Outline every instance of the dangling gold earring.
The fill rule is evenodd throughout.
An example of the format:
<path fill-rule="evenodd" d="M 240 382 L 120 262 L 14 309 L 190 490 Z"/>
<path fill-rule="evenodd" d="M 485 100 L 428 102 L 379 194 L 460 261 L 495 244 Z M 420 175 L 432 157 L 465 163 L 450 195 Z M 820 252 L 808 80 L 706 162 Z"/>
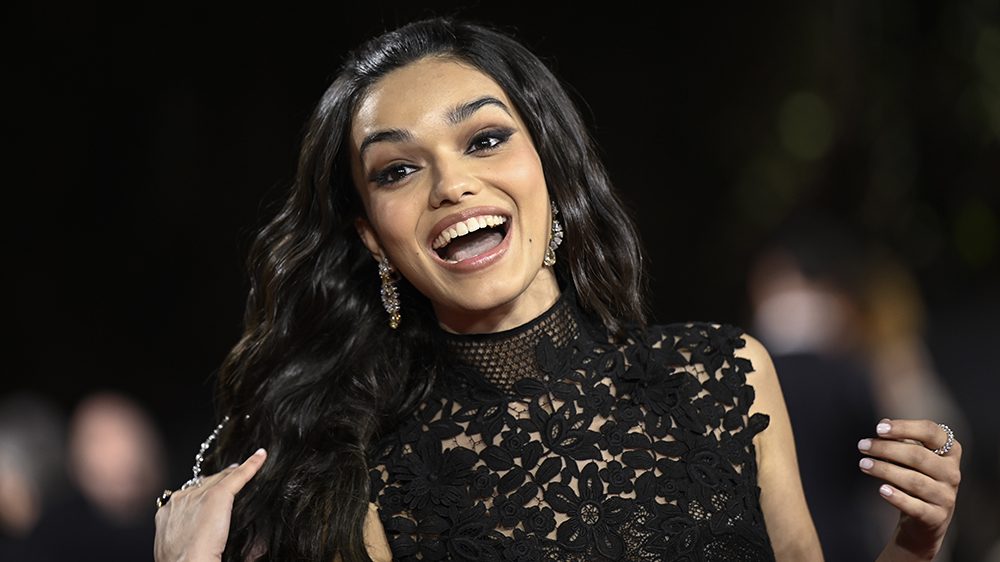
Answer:
<path fill-rule="evenodd" d="M 378 269 L 381 282 L 381 299 L 384 307 L 389 316 L 389 326 L 393 329 L 398 328 L 400 321 L 400 309 L 399 296 L 396 284 L 397 277 L 396 272 L 387 257 L 383 256 L 379 262 Z"/>
<path fill-rule="evenodd" d="M 545 251 L 543 265 L 547 267 L 551 267 L 555 265 L 556 261 L 556 256 L 555 251 L 563 241 L 563 228 L 556 216 L 559 212 L 555 205 L 554 201 L 550 201 L 552 214 L 552 220 L 550 238 L 548 246 Z"/>

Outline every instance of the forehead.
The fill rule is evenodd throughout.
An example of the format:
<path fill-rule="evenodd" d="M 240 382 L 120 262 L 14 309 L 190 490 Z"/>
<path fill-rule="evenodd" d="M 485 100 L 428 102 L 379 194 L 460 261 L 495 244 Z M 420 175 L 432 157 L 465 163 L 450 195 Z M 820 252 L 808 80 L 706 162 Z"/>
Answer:
<path fill-rule="evenodd" d="M 355 142 L 373 132 L 386 129 L 414 129 L 422 125 L 439 124 L 448 112 L 459 104 L 487 95 L 497 98 L 513 111 L 513 106 L 502 88 L 489 76 L 476 68 L 453 59 L 441 58 L 424 58 L 392 71 L 373 84 L 362 98 L 352 119 L 352 137 Z"/>

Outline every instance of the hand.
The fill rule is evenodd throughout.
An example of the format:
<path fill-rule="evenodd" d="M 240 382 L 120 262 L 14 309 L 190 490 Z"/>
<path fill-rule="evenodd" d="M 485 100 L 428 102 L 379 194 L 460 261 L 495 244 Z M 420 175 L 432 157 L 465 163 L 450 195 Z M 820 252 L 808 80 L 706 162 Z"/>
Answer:
<path fill-rule="evenodd" d="M 947 432 L 936 423 L 928 420 L 894 420 L 882 419 L 876 430 L 878 437 L 862 439 L 858 444 L 859 451 L 869 456 L 860 459 L 861 471 L 885 482 L 878 490 L 882 497 L 900 511 L 900 518 L 893 538 L 880 559 L 899 560 L 931 560 L 939 551 L 954 512 L 960 477 L 961 444 L 955 439 L 949 452 L 939 455 L 932 451 L 946 445 Z"/>
<path fill-rule="evenodd" d="M 154 541 L 154 554 L 156 562 L 195 561 L 199 562 L 220 561 L 227 541 L 233 504 L 235 496 L 258 471 L 266 459 L 266 452 L 261 448 L 240 465 L 234 465 L 201 480 L 200 484 L 171 493 L 168 502 L 158 509 L 155 516 L 156 531 Z"/>

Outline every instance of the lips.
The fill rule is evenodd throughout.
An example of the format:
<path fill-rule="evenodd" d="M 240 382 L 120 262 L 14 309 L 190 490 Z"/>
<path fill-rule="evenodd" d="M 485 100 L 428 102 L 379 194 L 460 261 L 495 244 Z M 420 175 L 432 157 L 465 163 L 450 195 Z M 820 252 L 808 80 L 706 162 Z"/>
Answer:
<path fill-rule="evenodd" d="M 431 243 L 434 250 L 440 250 L 448 246 L 451 242 L 477 232 L 481 232 L 488 229 L 491 230 L 495 227 L 502 227 L 507 221 L 506 217 L 498 215 L 481 215 L 458 222 L 442 231 L 440 235 Z"/>
<path fill-rule="evenodd" d="M 448 267 L 460 269 L 475 268 L 487 265 L 504 253 L 509 245 L 510 215 L 502 209 L 491 207 L 476 207 L 452 214 L 437 223 L 433 229 L 429 245 L 435 257 Z"/>

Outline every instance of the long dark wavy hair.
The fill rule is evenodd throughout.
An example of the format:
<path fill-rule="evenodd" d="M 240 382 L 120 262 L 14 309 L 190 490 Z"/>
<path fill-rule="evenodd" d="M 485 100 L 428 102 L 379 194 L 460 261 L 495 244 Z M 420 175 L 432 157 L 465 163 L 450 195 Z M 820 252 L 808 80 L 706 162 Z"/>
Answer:
<path fill-rule="evenodd" d="M 331 561 L 338 552 L 344 561 L 369 560 L 362 539 L 369 498 L 369 451 L 377 440 L 417 407 L 433 385 L 440 360 L 432 343 L 438 328 L 429 302 L 408 283 L 401 281 L 402 325 L 390 330 L 380 299 L 376 264 L 355 231 L 355 219 L 365 213 L 352 180 L 349 158 L 349 133 L 353 112 L 374 83 L 389 72 L 427 56 L 447 57 L 469 64 L 493 78 L 504 89 L 525 122 L 539 154 L 550 194 L 560 211 L 566 237 L 558 252 L 556 276 L 562 286 L 571 285 L 582 308 L 602 321 L 612 337 L 622 336 L 626 327 L 645 323 L 643 257 L 636 229 L 612 185 L 581 115 L 565 89 L 544 62 L 509 34 L 481 24 L 431 17 L 384 33 L 351 52 L 314 110 L 302 143 L 296 176 L 284 205 L 256 236 L 248 257 L 250 287 L 244 318 L 244 334 L 219 367 L 215 402 L 220 414 L 232 416 L 205 464 L 206 473 L 245 459 L 258 446 L 268 449 L 268 461 L 236 499 L 224 561 L 244 560 L 256 545 L 266 549 L 265 559 Z"/>

